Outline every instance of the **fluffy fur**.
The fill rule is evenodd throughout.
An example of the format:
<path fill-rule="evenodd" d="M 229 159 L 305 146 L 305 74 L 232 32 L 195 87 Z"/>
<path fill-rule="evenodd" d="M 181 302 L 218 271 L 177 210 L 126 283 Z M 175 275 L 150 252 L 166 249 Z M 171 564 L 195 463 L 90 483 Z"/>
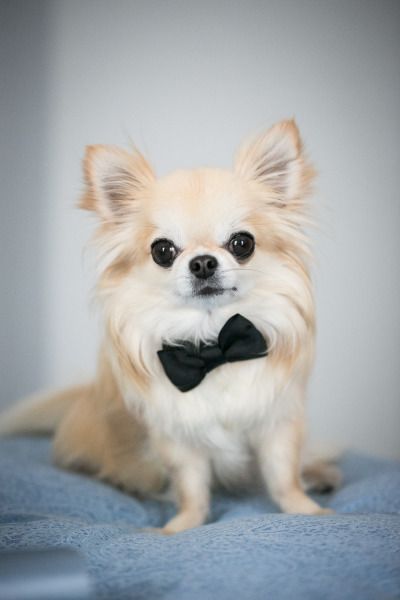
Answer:
<path fill-rule="evenodd" d="M 293 121 L 284 121 L 242 146 L 237 155 L 233 171 L 214 169 L 180 170 L 158 180 L 140 152 L 129 153 L 111 146 L 88 147 L 84 163 L 86 190 L 81 207 L 96 212 L 101 222 L 96 237 L 101 269 L 96 291 L 104 316 L 104 337 L 97 376 L 93 384 L 31 402 L 6 414 L 1 429 L 5 432 L 56 427 L 54 450 L 56 462 L 63 467 L 83 469 L 136 493 L 157 493 L 170 481 L 178 506 L 178 514 L 161 530 L 168 534 L 201 525 L 207 517 L 211 488 L 215 481 L 229 486 L 248 485 L 260 479 L 281 510 L 291 513 L 318 514 L 326 512 L 304 493 L 301 478 L 305 393 L 314 351 L 314 305 L 308 265 L 310 253 L 304 228 L 307 224 L 307 200 L 314 173 L 305 157 L 297 127 Z M 165 377 L 157 353 L 163 343 L 186 339 L 195 342 L 215 340 L 224 323 L 236 312 L 251 320 L 268 341 L 269 353 L 266 358 L 226 364 L 212 371 L 197 388 L 184 394 Z M 218 278 L 224 293 L 212 296 L 196 296 L 188 263 L 193 257 L 206 254 L 214 256 L 219 263 Z M 242 264 L 225 247 L 232 234 L 242 231 L 252 233 L 256 245 L 254 254 Z M 172 240 L 180 252 L 170 269 L 158 266 L 151 257 L 151 243 L 160 238 Z M 319 485 L 336 481 L 337 472 L 316 463 L 303 473 Z"/>

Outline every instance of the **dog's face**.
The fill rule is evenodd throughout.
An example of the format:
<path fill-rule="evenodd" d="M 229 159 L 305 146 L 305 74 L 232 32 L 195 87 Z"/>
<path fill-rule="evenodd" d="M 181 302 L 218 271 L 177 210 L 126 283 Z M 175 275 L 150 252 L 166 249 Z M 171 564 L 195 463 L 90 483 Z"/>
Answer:
<path fill-rule="evenodd" d="M 155 183 L 152 193 L 152 199 L 147 206 L 146 217 L 150 233 L 147 243 L 148 258 L 143 266 L 142 274 L 157 294 L 169 294 L 171 303 L 196 307 L 202 311 L 233 302 L 247 293 L 254 282 L 254 266 L 257 262 L 258 249 L 254 221 L 256 206 L 249 186 L 232 173 L 218 170 L 204 169 L 199 171 L 176 172 Z"/>
<path fill-rule="evenodd" d="M 177 171 L 163 178 L 156 179 L 150 166 L 139 153 L 129 154 L 114 147 L 102 146 L 89 147 L 85 162 L 87 192 L 82 201 L 83 208 L 97 211 L 102 220 L 99 236 L 104 254 L 109 258 L 100 283 L 114 298 L 119 307 L 119 320 L 127 326 L 127 314 L 135 314 L 136 322 L 151 312 L 153 321 L 177 315 L 174 326 L 179 331 L 180 319 L 186 319 L 183 331 L 190 330 L 190 321 L 198 313 L 212 313 L 224 309 L 226 314 L 242 311 L 269 311 L 271 335 L 284 323 L 282 312 L 287 301 L 307 304 L 308 283 L 304 260 L 306 245 L 301 228 L 304 215 L 304 202 L 313 173 L 303 156 L 297 126 L 291 121 L 280 123 L 239 150 L 233 171 L 210 169 Z M 286 314 L 286 323 L 294 320 Z"/>

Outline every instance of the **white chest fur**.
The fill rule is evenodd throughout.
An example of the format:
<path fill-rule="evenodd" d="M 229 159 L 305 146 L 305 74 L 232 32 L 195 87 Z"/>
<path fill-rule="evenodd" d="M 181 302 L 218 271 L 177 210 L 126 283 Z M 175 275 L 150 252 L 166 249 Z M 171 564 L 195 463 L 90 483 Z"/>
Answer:
<path fill-rule="evenodd" d="M 298 392 L 296 382 L 272 361 L 270 356 L 221 365 L 206 375 L 205 379 L 193 390 L 183 393 L 170 382 L 163 370 L 157 354 L 163 342 L 178 339 L 189 339 L 215 340 L 224 324 L 236 311 L 247 318 L 257 327 L 272 348 L 275 341 L 277 330 L 292 332 L 293 322 L 297 317 L 289 306 L 286 321 L 282 316 L 282 302 L 280 298 L 274 303 L 266 298 L 263 303 L 237 302 L 234 309 L 229 306 L 207 313 L 186 309 L 172 310 L 161 320 L 156 318 L 150 309 L 143 313 L 139 322 L 132 319 L 132 327 L 126 325 L 122 331 L 124 344 L 131 357 L 141 356 L 150 376 L 150 384 L 145 394 L 141 394 L 125 380 L 124 395 L 126 405 L 134 412 L 139 413 L 146 423 L 150 432 L 185 446 L 190 446 L 238 465 L 247 459 L 252 436 L 266 434 L 283 415 L 295 412 L 302 394 Z"/>
<path fill-rule="evenodd" d="M 208 455 L 217 479 L 227 484 L 241 481 L 247 484 L 249 478 L 254 479 L 252 472 L 253 459 L 252 444 L 257 443 L 258 435 L 266 436 L 268 432 L 281 417 L 296 410 L 299 398 L 295 387 L 289 386 L 283 389 L 276 372 L 271 367 L 267 357 L 247 361 L 225 364 L 208 373 L 203 381 L 191 391 L 182 393 L 168 380 L 160 367 L 159 375 L 154 381 L 148 396 L 139 398 L 136 394 L 127 394 L 126 401 L 134 410 L 139 410 L 155 437 L 167 438 L 180 446 L 199 449 L 203 455 Z"/>
<path fill-rule="evenodd" d="M 205 379 L 195 389 L 184 393 L 180 391 L 167 379 L 160 366 L 159 376 L 154 378 L 148 396 L 139 398 L 136 393 L 127 393 L 125 399 L 128 406 L 135 410 L 139 410 L 150 428 L 170 438 L 192 445 L 213 449 L 230 450 L 237 445 L 239 439 L 246 439 L 255 428 L 271 426 L 280 415 L 288 409 L 287 394 L 283 393 L 276 374 L 270 366 L 267 357 L 222 365 L 206 375 Z"/>

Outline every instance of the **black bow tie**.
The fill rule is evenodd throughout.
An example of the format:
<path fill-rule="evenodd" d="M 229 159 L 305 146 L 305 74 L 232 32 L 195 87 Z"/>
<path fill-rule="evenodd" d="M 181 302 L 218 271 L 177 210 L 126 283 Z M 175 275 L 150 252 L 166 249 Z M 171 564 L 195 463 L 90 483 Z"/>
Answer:
<path fill-rule="evenodd" d="M 225 363 L 252 359 L 267 356 L 267 344 L 259 330 L 247 319 L 237 313 L 227 321 L 221 330 L 216 344 L 202 344 L 198 347 L 190 342 L 181 342 L 176 346 L 163 345 L 163 349 L 157 352 L 165 372 L 171 382 L 183 392 L 188 391 L 199 385 L 208 372 Z"/>

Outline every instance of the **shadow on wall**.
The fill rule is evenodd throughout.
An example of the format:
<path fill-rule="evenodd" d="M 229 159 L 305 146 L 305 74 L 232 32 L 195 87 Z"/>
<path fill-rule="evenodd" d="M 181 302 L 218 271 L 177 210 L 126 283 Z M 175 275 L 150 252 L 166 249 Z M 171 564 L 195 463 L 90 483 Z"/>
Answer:
<path fill-rule="evenodd" d="M 26 2 L 19 0 L 5 0 L 0 3 L 0 53 L 2 85 L 0 163 L 2 187 L 0 230 L 2 245 L 0 263 L 2 287 L 0 297 L 1 339 L 0 353 L 1 403 L 6 403 L 43 385 L 44 379 L 44 360 L 43 349 L 39 344 L 43 338 L 45 289 L 45 244 L 44 233 L 46 208 L 45 179 L 46 132 L 48 128 L 48 63 L 48 2 Z"/>

